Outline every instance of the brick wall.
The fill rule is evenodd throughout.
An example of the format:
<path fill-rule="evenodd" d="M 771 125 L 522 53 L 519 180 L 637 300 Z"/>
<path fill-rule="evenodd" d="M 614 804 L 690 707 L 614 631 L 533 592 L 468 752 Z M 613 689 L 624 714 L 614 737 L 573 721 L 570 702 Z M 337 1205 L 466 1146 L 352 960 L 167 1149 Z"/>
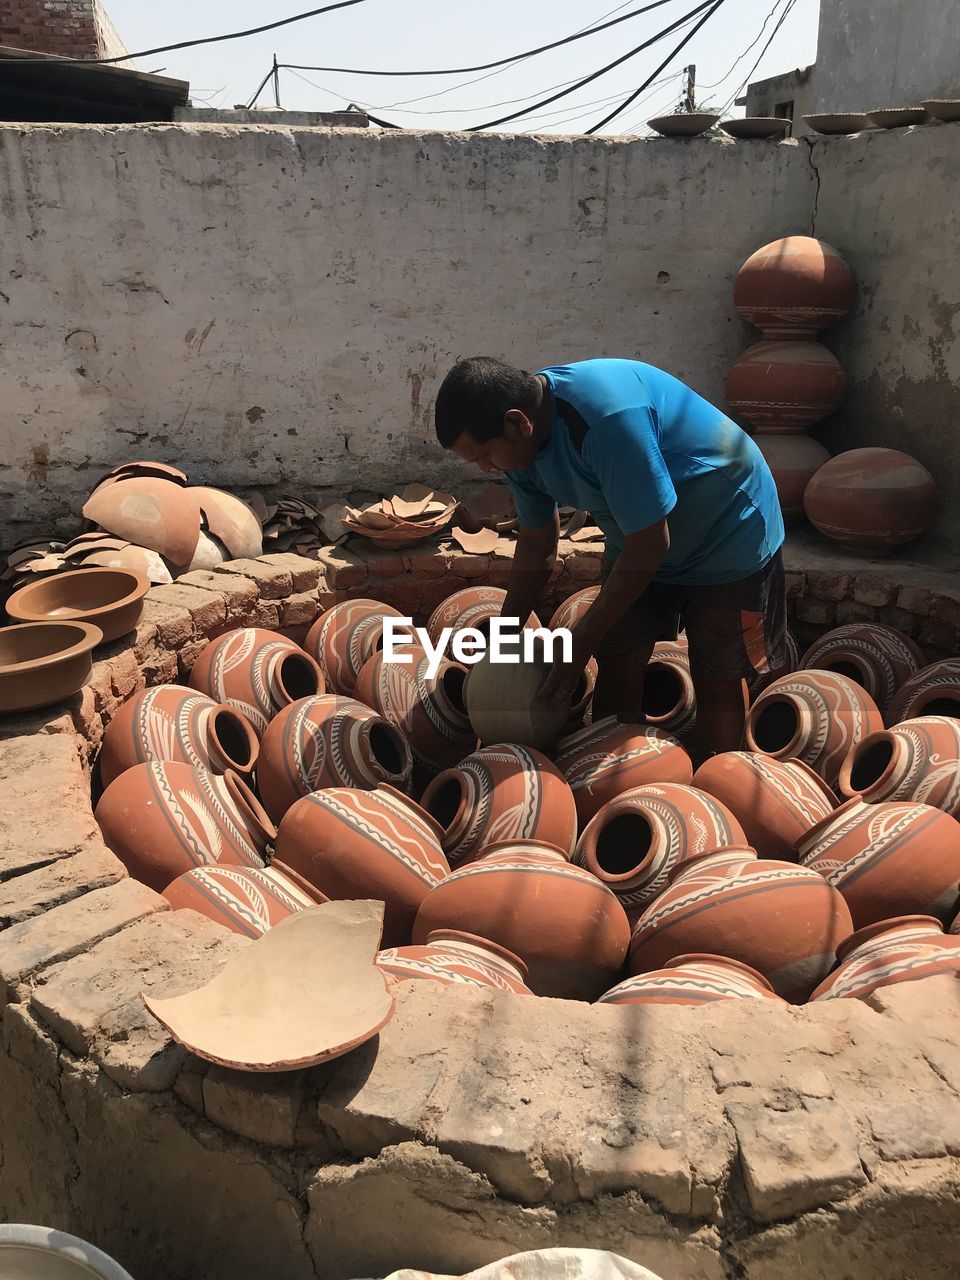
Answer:
<path fill-rule="evenodd" d="M 90 58 L 117 56 L 125 51 L 98 0 L 0 0 L 0 45 L 63 56 Z"/>

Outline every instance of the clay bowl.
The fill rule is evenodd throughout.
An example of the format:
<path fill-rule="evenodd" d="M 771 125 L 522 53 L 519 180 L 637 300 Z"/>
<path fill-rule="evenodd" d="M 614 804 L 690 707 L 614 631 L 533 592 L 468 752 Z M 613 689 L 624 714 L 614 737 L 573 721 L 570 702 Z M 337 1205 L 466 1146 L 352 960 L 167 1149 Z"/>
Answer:
<path fill-rule="evenodd" d="M 50 576 L 21 588 L 10 596 L 6 605 L 7 614 L 17 622 L 35 622 L 76 621 L 91 623 L 101 630 L 104 642 L 114 640 L 134 630 L 142 614 L 144 597 L 150 588 L 150 581 L 142 574 L 128 569 L 95 567 L 75 570 Z"/>
<path fill-rule="evenodd" d="M 921 106 L 928 114 L 939 120 L 946 122 L 960 121 L 960 97 L 951 99 L 931 99 L 922 101 Z"/>
<path fill-rule="evenodd" d="M 64 1232 L 42 1226 L 26 1224 L 1 1224 L 0 1229 L 0 1275 L 28 1280 L 131 1280 L 130 1275 L 113 1259 L 86 1241 Z"/>
<path fill-rule="evenodd" d="M 647 125 L 662 136 L 669 137 L 693 137 L 701 135 L 712 127 L 720 118 L 718 114 L 703 112 L 682 112 L 648 120 Z"/>
<path fill-rule="evenodd" d="M 882 128 L 894 128 L 911 126 L 923 123 L 929 118 L 926 110 L 922 107 L 904 107 L 900 108 L 885 108 L 873 110 L 867 113 L 871 123 Z"/>
<path fill-rule="evenodd" d="M 76 621 L 26 623 L 0 629 L 0 713 L 28 710 L 53 704 L 72 696 L 84 685 L 91 675 L 93 649 L 102 642 L 103 634 L 98 626 Z"/>
<path fill-rule="evenodd" d="M 778 138 L 783 137 L 790 127 L 791 122 L 788 118 L 774 117 L 746 117 L 724 121 L 720 127 L 732 137 L 739 139 L 755 139 Z"/>
<path fill-rule="evenodd" d="M 806 115 L 802 117 L 805 124 L 815 132 L 826 135 L 844 135 L 851 134 L 861 131 L 869 126 L 868 116 L 864 113 L 827 113 L 821 114 Z"/>

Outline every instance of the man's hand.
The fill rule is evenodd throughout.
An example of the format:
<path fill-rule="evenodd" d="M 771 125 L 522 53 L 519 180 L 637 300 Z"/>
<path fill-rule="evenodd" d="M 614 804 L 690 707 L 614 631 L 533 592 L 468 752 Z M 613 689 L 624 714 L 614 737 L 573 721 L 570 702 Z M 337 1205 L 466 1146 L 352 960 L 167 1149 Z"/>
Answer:
<path fill-rule="evenodd" d="M 557 658 L 553 663 L 546 679 L 537 694 L 537 701 L 545 705 L 556 703 L 571 704 L 579 681 L 590 657 L 590 653 L 577 644 L 575 633 L 571 661 L 567 662 Z"/>

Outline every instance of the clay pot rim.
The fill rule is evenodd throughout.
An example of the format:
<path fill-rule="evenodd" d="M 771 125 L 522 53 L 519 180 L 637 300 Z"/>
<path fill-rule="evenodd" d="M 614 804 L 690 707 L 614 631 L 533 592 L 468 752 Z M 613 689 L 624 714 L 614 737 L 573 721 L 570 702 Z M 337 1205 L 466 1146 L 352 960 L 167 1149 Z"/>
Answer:
<path fill-rule="evenodd" d="M 61 621 L 54 620 L 18 623 L 8 627 L 0 627 L 0 635 L 16 630 L 21 633 L 30 630 L 68 629 L 77 637 L 72 644 L 51 654 L 30 658 L 14 663 L 0 663 L 0 677 L 23 675 L 57 666 L 93 650 L 103 641 L 103 631 L 94 624 L 69 619 Z"/>
<path fill-rule="evenodd" d="M 150 580 L 140 572 L 124 568 L 109 568 L 101 566 L 88 566 L 50 575 L 21 587 L 8 598 L 5 607 L 9 616 L 20 622 L 59 622 L 86 621 L 94 623 L 141 600 L 151 588 Z M 128 579 L 130 589 L 122 597 L 88 609 L 71 609 L 54 617 L 47 612 L 30 606 L 31 597 L 49 587 L 51 583 L 64 579 L 79 580 L 83 577 L 93 575 L 100 577 L 116 577 Z"/>
<path fill-rule="evenodd" d="M 871 802 L 869 798 L 879 793 L 899 767 L 904 744 L 888 729 L 883 729 L 870 734 L 848 752 L 842 763 L 838 777 L 838 786 L 840 793 L 848 799 L 860 799 L 867 803 Z M 858 760 L 866 755 L 867 751 L 881 743 L 888 743 L 891 748 L 891 756 L 879 777 L 862 789 L 854 789 L 851 784 L 852 773 Z"/>
<path fill-rule="evenodd" d="M 227 763 L 229 771 L 238 775 L 243 779 L 252 774 L 259 759 L 260 741 L 249 721 L 230 704 L 215 702 L 210 709 L 210 719 L 208 723 L 208 733 L 212 744 Z M 246 741 L 249 752 L 248 763 L 242 764 L 233 759 L 223 744 L 217 726 L 217 721 L 225 716 L 236 724 Z"/>
<path fill-rule="evenodd" d="M 265 870 L 275 872 L 289 880 L 302 892 L 311 897 L 316 904 L 321 905 L 330 901 L 329 897 L 313 885 L 298 872 L 281 860 L 273 859 Z"/>
<path fill-rule="evenodd" d="M 314 658 L 299 646 L 295 646 L 294 651 L 284 654 L 277 664 L 275 678 L 278 691 L 285 700 L 285 705 L 288 706 L 303 699 L 291 696 L 283 681 L 283 667 L 288 660 L 303 661 L 316 677 L 317 687 L 315 692 L 304 696 L 309 697 L 323 696 L 327 692 L 325 678 L 319 665 Z"/>
<path fill-rule="evenodd" d="M 761 711 L 780 703 L 788 705 L 796 713 L 797 723 L 795 731 L 787 744 L 774 752 L 762 750 L 756 742 L 753 732 L 753 713 L 760 703 L 759 698 L 750 709 L 745 727 L 745 737 L 749 747 L 749 753 L 768 757 L 783 762 L 795 760 L 793 753 L 803 737 L 803 705 L 795 694 L 777 691 L 771 692 L 772 685 L 759 696 L 765 700 Z"/>
<path fill-rule="evenodd" d="M 881 806 L 868 805 L 858 794 L 843 801 L 829 814 L 812 825 L 791 847 L 796 854 L 800 863 L 804 866 L 804 859 L 810 855 L 812 848 L 833 825 L 848 813 L 859 807 L 868 810 L 877 809 Z"/>
<path fill-rule="evenodd" d="M 676 679 L 680 690 L 678 699 L 668 711 L 661 715 L 652 715 L 644 712 L 644 722 L 654 727 L 659 727 L 676 718 L 682 708 L 684 700 L 683 689 L 683 682 L 675 664 L 665 660 L 661 653 L 659 657 L 655 649 L 647 666 L 647 672 L 652 668 L 666 671 Z M 673 644 L 677 642 L 661 642 Z"/>
<path fill-rule="evenodd" d="M 935 917 L 924 914 L 910 914 L 877 921 L 863 927 L 851 934 L 838 945 L 836 952 L 838 964 L 846 960 L 857 947 L 894 927 L 910 923 L 934 925 L 937 933 L 945 936 L 946 932 L 942 922 Z"/>
<path fill-rule="evenodd" d="M 659 850 L 655 841 L 656 827 L 636 801 L 630 802 L 632 792 L 641 788 L 633 788 L 611 799 L 589 820 L 575 847 L 577 851 L 581 851 L 585 868 L 605 884 L 612 886 L 633 880 L 644 872 Z M 650 832 L 651 840 L 646 854 L 628 871 L 617 873 L 608 872 L 600 866 L 597 857 L 598 840 L 610 822 L 624 815 L 634 816 L 646 822 Z"/>
<path fill-rule="evenodd" d="M 383 773 L 372 788 L 360 788 L 375 791 L 379 785 L 409 779 L 414 763 L 411 744 L 405 734 L 395 725 L 384 717 L 375 713 L 359 725 L 359 737 L 364 746 L 368 748 L 375 770 Z M 376 731 L 390 738 L 402 762 L 400 770 L 390 771 L 383 765 L 370 745 L 371 736 Z"/>
<path fill-rule="evenodd" d="M 374 790 L 383 791 L 391 795 L 414 813 L 434 835 L 438 845 L 442 851 L 442 842 L 444 835 L 444 830 L 436 819 L 420 803 L 392 784 L 387 782 L 380 782 Z"/>
<path fill-rule="evenodd" d="M 528 849 L 533 849 L 550 854 L 558 854 L 566 863 L 570 864 L 570 853 L 552 842 L 545 840 L 530 838 L 518 838 L 507 840 L 500 840 L 484 847 L 474 862 L 466 865 L 461 869 L 466 870 L 489 855 L 520 847 L 522 851 Z"/>
<path fill-rule="evenodd" d="M 480 935 L 461 930 L 446 928 L 439 928 L 431 931 L 427 936 L 425 945 L 429 946 L 437 941 L 443 940 L 458 941 L 490 951 L 514 966 L 525 983 L 528 976 L 528 967 L 523 959 L 507 948 Z"/>
<path fill-rule="evenodd" d="M 232 769 L 227 769 L 222 776 L 224 783 L 231 798 L 255 827 L 259 829 L 268 844 L 273 844 L 277 836 L 277 829 L 250 786 Z"/>
<path fill-rule="evenodd" d="M 768 979 L 759 971 L 745 962 L 717 953 L 685 953 L 665 961 L 660 967 L 664 969 L 675 968 L 686 963 L 699 963 L 703 962 L 718 963 L 740 970 L 759 982 L 764 987 L 775 994 L 777 994 Z M 644 975 L 632 975 L 639 978 Z"/>

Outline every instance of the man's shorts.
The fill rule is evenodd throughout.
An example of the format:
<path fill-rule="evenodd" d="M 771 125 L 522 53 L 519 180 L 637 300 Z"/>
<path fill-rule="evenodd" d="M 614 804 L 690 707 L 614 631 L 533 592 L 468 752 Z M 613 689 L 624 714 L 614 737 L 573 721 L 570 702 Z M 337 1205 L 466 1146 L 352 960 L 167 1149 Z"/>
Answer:
<path fill-rule="evenodd" d="M 596 653 L 597 658 L 622 655 L 644 648 L 659 640 L 677 638 L 681 625 L 685 628 L 692 665 L 709 677 L 722 680 L 745 678 L 749 680 L 778 670 L 787 664 L 785 579 L 782 556 L 779 550 L 760 571 L 742 580 L 728 583 L 693 586 L 652 581 L 631 607 L 605 636 Z"/>

